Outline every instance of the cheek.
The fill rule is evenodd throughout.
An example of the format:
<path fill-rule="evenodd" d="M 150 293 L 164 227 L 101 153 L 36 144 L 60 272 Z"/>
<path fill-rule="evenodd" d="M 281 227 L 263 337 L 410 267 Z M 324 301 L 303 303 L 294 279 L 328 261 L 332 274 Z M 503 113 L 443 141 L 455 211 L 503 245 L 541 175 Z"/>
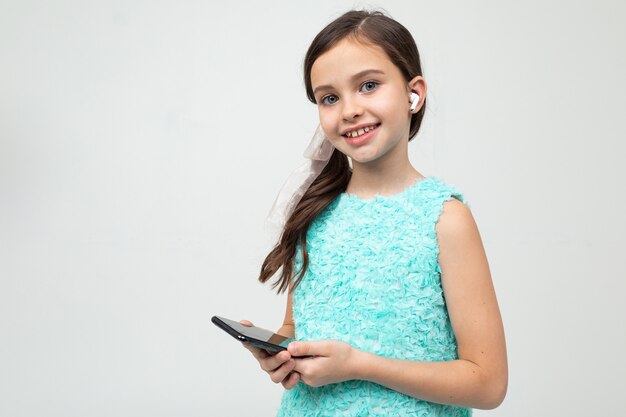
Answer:
<path fill-rule="evenodd" d="M 327 136 L 331 136 L 336 134 L 337 127 L 335 118 L 332 112 L 325 109 L 319 111 L 319 116 L 320 124 Z"/>
<path fill-rule="evenodd" d="M 385 118 L 395 118 L 398 114 L 400 107 L 391 99 L 387 99 L 385 100 L 380 100 L 374 103 L 370 106 L 370 110 L 375 114 Z"/>

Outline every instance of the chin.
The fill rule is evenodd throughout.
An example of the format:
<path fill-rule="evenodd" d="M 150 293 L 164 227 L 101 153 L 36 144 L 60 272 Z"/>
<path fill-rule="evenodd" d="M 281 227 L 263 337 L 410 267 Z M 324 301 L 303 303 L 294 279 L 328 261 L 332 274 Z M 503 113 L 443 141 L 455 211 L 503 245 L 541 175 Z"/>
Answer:
<path fill-rule="evenodd" d="M 366 156 L 360 155 L 353 155 L 355 156 L 348 155 L 352 160 L 352 161 L 360 164 L 364 164 L 369 163 L 375 161 L 379 159 L 379 155 L 370 155 Z"/>

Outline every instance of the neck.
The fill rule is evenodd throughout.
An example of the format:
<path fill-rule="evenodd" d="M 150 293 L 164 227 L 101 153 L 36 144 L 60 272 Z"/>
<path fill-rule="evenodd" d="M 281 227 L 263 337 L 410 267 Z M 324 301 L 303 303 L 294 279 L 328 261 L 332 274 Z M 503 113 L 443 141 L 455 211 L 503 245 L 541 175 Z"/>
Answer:
<path fill-rule="evenodd" d="M 372 162 L 362 163 L 352 160 L 353 170 L 346 192 L 364 198 L 372 198 L 376 195 L 391 195 L 399 193 L 419 179 L 425 177 L 413 167 L 408 158 L 408 152 L 405 146 L 405 152 L 395 157 L 386 158 L 384 157 Z"/>

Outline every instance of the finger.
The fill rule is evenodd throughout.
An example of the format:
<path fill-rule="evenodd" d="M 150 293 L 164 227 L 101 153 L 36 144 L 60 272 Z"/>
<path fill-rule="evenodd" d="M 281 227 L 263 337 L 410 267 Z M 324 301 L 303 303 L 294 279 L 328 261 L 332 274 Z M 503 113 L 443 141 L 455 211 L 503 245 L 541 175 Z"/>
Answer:
<path fill-rule="evenodd" d="M 298 341 L 296 342 L 291 342 L 288 346 L 288 350 L 292 356 L 296 357 L 301 356 L 329 356 L 331 341 L 318 341 L 306 342 Z"/>
<path fill-rule="evenodd" d="M 271 380 L 275 383 L 279 383 L 286 379 L 295 366 L 295 359 L 289 359 L 273 372 L 270 372 L 270 376 Z"/>
<path fill-rule="evenodd" d="M 270 356 L 265 350 L 258 348 L 253 346 L 248 343 L 243 343 L 242 341 L 242 345 L 251 352 L 256 359 L 260 361 Z"/>
<path fill-rule="evenodd" d="M 285 380 L 282 381 L 282 384 L 285 389 L 289 390 L 293 388 L 300 380 L 300 375 L 298 372 L 292 371 Z"/>
<path fill-rule="evenodd" d="M 274 355 L 269 355 L 265 358 L 260 361 L 262 369 L 268 372 L 274 371 L 278 369 L 281 365 L 291 359 L 291 356 L 287 350 L 278 353 Z"/>
<path fill-rule="evenodd" d="M 253 323 L 247 320 L 240 320 L 240 324 L 241 324 L 248 327 L 252 327 L 254 326 Z"/>
<path fill-rule="evenodd" d="M 310 369 L 312 359 L 310 358 L 303 358 L 301 359 L 296 357 L 294 360 L 295 360 L 294 372 L 296 372 L 300 374 L 300 376 L 308 374 Z"/>

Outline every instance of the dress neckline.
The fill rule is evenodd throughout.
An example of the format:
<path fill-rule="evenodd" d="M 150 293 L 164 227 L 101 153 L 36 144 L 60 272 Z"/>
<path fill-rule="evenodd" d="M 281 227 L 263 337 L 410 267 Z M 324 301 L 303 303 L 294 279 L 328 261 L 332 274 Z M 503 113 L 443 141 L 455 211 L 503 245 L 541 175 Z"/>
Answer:
<path fill-rule="evenodd" d="M 428 180 L 433 177 L 427 176 L 418 179 L 412 184 L 408 186 L 404 189 L 398 193 L 386 196 L 385 195 L 375 194 L 373 198 L 365 199 L 360 197 L 355 194 L 350 194 L 346 192 L 342 192 L 340 195 L 341 198 L 350 201 L 355 201 L 360 203 L 367 204 L 377 202 L 390 200 L 394 200 L 400 198 L 406 194 L 411 190 L 420 186 L 424 181 Z"/>

